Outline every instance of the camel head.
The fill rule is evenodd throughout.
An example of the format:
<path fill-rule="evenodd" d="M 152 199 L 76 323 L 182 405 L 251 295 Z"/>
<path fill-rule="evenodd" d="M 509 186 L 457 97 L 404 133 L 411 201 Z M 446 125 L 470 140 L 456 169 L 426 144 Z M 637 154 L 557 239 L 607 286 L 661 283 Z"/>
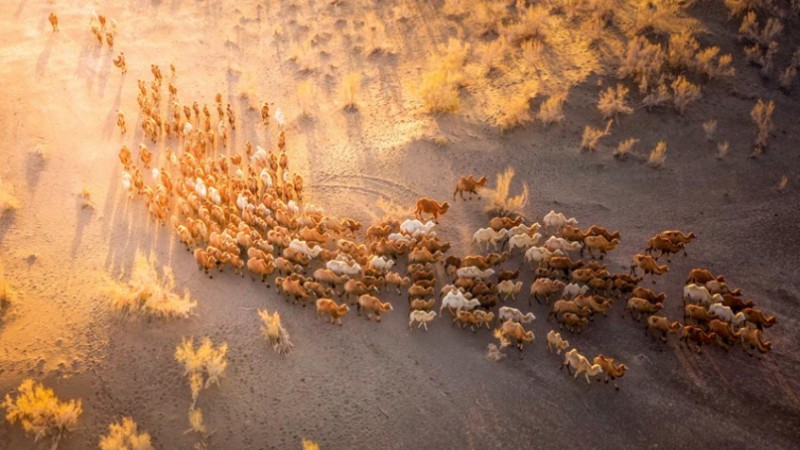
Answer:
<path fill-rule="evenodd" d="M 675 333 L 673 332 L 677 332 L 680 328 L 680 324 L 678 321 L 674 321 L 669 327 L 669 331 Z"/>
<path fill-rule="evenodd" d="M 441 214 L 443 214 L 447 212 L 449 208 L 450 205 L 449 204 L 446 200 L 442 205 L 441 203 L 440 210 Z"/>
<path fill-rule="evenodd" d="M 484 187 L 486 183 L 487 179 L 485 175 L 482 176 L 476 180 L 476 185 L 479 187 Z"/>

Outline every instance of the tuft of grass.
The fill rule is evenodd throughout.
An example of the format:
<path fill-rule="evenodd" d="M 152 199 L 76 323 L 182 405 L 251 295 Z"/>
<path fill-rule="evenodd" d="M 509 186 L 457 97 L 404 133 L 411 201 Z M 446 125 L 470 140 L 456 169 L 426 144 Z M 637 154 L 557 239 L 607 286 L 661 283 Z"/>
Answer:
<path fill-rule="evenodd" d="M 729 142 L 727 141 L 722 141 L 717 143 L 717 147 L 718 153 L 717 151 L 716 159 L 720 160 L 724 159 L 727 155 L 729 151 Z"/>
<path fill-rule="evenodd" d="M 111 280 L 106 290 L 111 300 L 111 307 L 125 317 L 131 319 L 137 319 L 143 317 L 151 317 L 163 319 L 186 318 L 190 316 L 197 305 L 197 301 L 192 298 L 186 289 L 182 297 L 174 293 L 175 283 L 174 275 L 169 267 L 164 267 L 162 277 L 157 273 L 153 261 L 137 253 L 130 279 L 126 284 Z"/>
<path fill-rule="evenodd" d="M 506 97 L 499 106 L 500 112 L 494 123 L 504 132 L 533 121 L 533 116 L 530 107 L 530 100 L 536 96 L 536 87 L 532 84 L 525 84 L 518 95 Z"/>
<path fill-rule="evenodd" d="M 755 142 L 754 154 L 760 154 L 767 146 L 767 140 L 774 127 L 772 119 L 772 114 L 774 113 L 775 105 L 774 101 L 765 102 L 761 99 L 759 99 L 751 111 L 751 118 L 758 128 L 757 135 Z"/>
<path fill-rule="evenodd" d="M 300 109 L 303 116 L 308 117 L 311 115 L 311 107 L 314 97 L 314 89 L 313 80 L 307 78 L 307 80 L 300 82 L 297 87 L 297 96 Z"/>
<path fill-rule="evenodd" d="M 507 42 L 504 38 L 500 37 L 481 45 L 477 50 L 478 61 L 480 66 L 484 69 L 484 74 L 488 74 L 493 70 L 500 70 L 503 62 L 507 57 L 510 50 Z"/>
<path fill-rule="evenodd" d="M 598 143 L 601 138 L 610 134 L 610 129 L 612 122 L 610 119 L 607 124 L 605 129 L 597 129 L 586 125 L 582 136 L 581 147 L 582 149 L 586 149 L 592 151 L 596 151 Z"/>
<path fill-rule="evenodd" d="M 0 276 L 0 318 L 10 306 L 16 297 L 16 293 L 15 292 L 8 281 L 4 277 Z"/>
<path fill-rule="evenodd" d="M 286 355 L 293 349 L 294 345 L 291 341 L 288 333 L 282 325 L 280 317 L 277 311 L 271 314 L 266 310 L 259 310 L 258 313 L 262 321 L 261 333 L 272 345 L 274 351 L 282 355 Z"/>
<path fill-rule="evenodd" d="M 629 92 L 629 89 L 623 85 L 617 84 L 616 89 L 613 87 L 609 87 L 599 95 L 598 108 L 602 114 L 604 119 L 614 118 L 618 118 L 619 114 L 629 114 L 633 113 L 633 109 L 627 102 L 627 96 Z"/>
<path fill-rule="evenodd" d="M 420 90 L 420 94 L 427 110 L 432 113 L 438 114 L 457 111 L 460 107 L 459 88 L 455 81 L 459 78 L 455 76 L 443 66 L 439 66 L 423 74 Z"/>
<path fill-rule="evenodd" d="M 88 187 L 84 186 L 81 191 L 78 195 L 80 200 L 81 208 L 84 209 L 90 209 L 95 210 L 95 205 L 92 199 L 92 194 Z"/>
<path fill-rule="evenodd" d="M 357 72 L 351 72 L 344 76 L 342 83 L 342 93 L 345 104 L 345 109 L 352 110 L 357 109 L 356 96 L 359 90 L 361 81 L 361 74 Z"/>
<path fill-rule="evenodd" d="M 540 109 L 536 117 L 546 125 L 549 125 L 556 122 L 560 122 L 564 120 L 563 105 L 565 102 L 568 94 L 566 91 L 552 95 L 540 105 Z"/>
<path fill-rule="evenodd" d="M 656 145 L 649 155 L 647 162 L 650 167 L 657 168 L 663 167 L 664 163 L 666 159 L 667 143 L 661 139 Z"/>
<path fill-rule="evenodd" d="M 26 433 L 34 435 L 34 441 L 38 442 L 41 438 L 50 437 L 52 444 L 51 449 L 56 449 L 60 440 L 65 433 L 74 429 L 82 412 L 82 400 L 61 401 L 55 396 L 54 391 L 31 379 L 25 379 L 16 390 L 16 396 L 7 393 L 4 401 L 0 406 L 6 409 L 6 419 L 12 424 L 20 422 Z"/>
<path fill-rule="evenodd" d="M 510 187 L 516 171 L 510 166 L 503 173 L 497 174 L 497 186 L 493 189 L 485 188 L 481 189 L 481 194 L 486 200 L 485 210 L 489 215 L 504 216 L 517 216 L 521 215 L 521 210 L 527 205 L 529 198 L 529 189 L 527 183 L 523 183 L 523 188 L 521 193 L 514 196 L 510 196 Z"/>
<path fill-rule="evenodd" d="M 701 124 L 704 131 L 705 136 L 708 141 L 714 141 L 714 135 L 716 131 L 717 127 L 717 119 L 713 118 Z"/>
<path fill-rule="evenodd" d="M 620 142 L 617 148 L 613 151 L 613 156 L 621 160 L 625 160 L 635 144 L 639 142 L 639 139 L 633 138 L 628 139 Z"/>
<path fill-rule="evenodd" d="M 316 442 L 303 438 L 301 442 L 302 442 L 302 449 L 305 450 L 320 450 L 320 447 Z"/>
<path fill-rule="evenodd" d="M 192 408 L 195 404 L 200 391 L 204 388 L 208 388 L 213 383 L 218 385 L 221 377 L 227 366 L 226 356 L 228 347 L 226 342 L 215 348 L 209 337 L 204 337 L 199 346 L 195 348 L 193 338 L 183 339 L 176 349 L 174 356 L 177 362 L 184 364 L 185 374 L 189 379 L 193 399 Z"/>
<path fill-rule="evenodd" d="M 502 348 L 497 345 L 493 343 L 487 344 L 486 358 L 491 361 L 498 362 L 505 358 L 507 356 L 502 352 Z"/>
<path fill-rule="evenodd" d="M 207 435 L 207 429 L 204 423 L 203 415 L 201 409 L 192 406 L 189 410 L 188 415 L 188 419 L 190 424 L 190 428 L 185 431 L 185 433 L 194 432 L 203 435 Z"/>
<path fill-rule="evenodd" d="M 101 450 L 153 450 L 154 448 L 151 444 L 151 438 L 149 434 L 145 432 L 139 432 L 138 427 L 134 420 L 129 417 L 124 417 L 121 423 L 116 422 L 109 425 L 109 429 L 108 434 L 100 438 L 99 446 Z"/>
<path fill-rule="evenodd" d="M 680 75 L 672 82 L 671 86 L 673 93 L 673 99 L 675 108 L 679 114 L 683 115 L 687 106 L 701 97 L 700 88 L 687 80 L 684 76 Z"/>
<path fill-rule="evenodd" d="M 20 208 L 21 204 L 17 197 L 13 195 L 10 188 L 0 177 L 0 217 L 8 211 L 14 211 Z"/>

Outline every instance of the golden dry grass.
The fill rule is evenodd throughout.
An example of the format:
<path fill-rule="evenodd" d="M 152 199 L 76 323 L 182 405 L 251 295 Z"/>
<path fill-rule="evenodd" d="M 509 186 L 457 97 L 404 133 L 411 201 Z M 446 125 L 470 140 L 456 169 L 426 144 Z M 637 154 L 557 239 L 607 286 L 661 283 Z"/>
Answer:
<path fill-rule="evenodd" d="M 259 310 L 258 313 L 262 321 L 261 333 L 272 345 L 274 351 L 282 355 L 288 354 L 292 350 L 294 346 L 287 331 L 282 325 L 279 313 L 276 311 L 271 314 L 266 310 Z"/>
<path fill-rule="evenodd" d="M 613 151 L 613 156 L 621 160 L 625 160 L 635 144 L 639 142 L 639 139 L 633 138 L 628 139 L 620 142 L 617 148 Z"/>
<path fill-rule="evenodd" d="M 775 104 L 773 100 L 769 100 L 768 102 L 764 102 L 763 99 L 759 99 L 751 111 L 750 115 L 752 120 L 757 125 L 757 136 L 755 142 L 755 146 L 754 153 L 760 153 L 766 148 L 768 138 L 774 127 L 772 118 L 775 108 Z"/>
<path fill-rule="evenodd" d="M 705 135 L 705 136 L 708 141 L 713 141 L 717 126 L 717 119 L 713 118 L 701 124 Z"/>
<path fill-rule="evenodd" d="M 606 129 L 599 129 L 588 126 L 585 126 L 581 142 L 581 148 L 596 152 L 598 143 L 601 138 L 610 134 L 610 128 L 613 121 L 609 120 L 606 125 Z"/>
<path fill-rule="evenodd" d="M 648 157 L 647 164 L 652 167 L 658 168 L 663 166 L 666 159 L 667 143 L 662 140 L 657 143 L 655 147 L 651 152 Z"/>
<path fill-rule="evenodd" d="M 523 183 L 522 188 L 522 192 L 513 196 L 510 195 L 511 184 L 515 174 L 514 168 L 510 167 L 503 172 L 497 175 L 497 184 L 495 188 L 483 188 L 480 190 L 481 194 L 486 200 L 485 211 L 491 215 L 506 216 L 516 216 L 521 215 L 521 210 L 527 205 L 529 198 L 529 189 L 527 183 Z"/>
<path fill-rule="evenodd" d="M 361 78 L 361 74 L 357 72 L 351 72 L 343 77 L 342 84 L 342 93 L 346 109 L 353 110 L 357 108 L 356 97 L 360 88 Z"/>
<path fill-rule="evenodd" d="M 563 104 L 565 103 L 568 93 L 566 92 L 560 92 L 552 95 L 541 104 L 536 118 L 546 125 L 563 121 L 565 117 L 563 111 Z"/>
<path fill-rule="evenodd" d="M 633 113 L 633 108 L 628 104 L 627 97 L 629 90 L 628 88 L 621 84 L 617 84 L 616 88 L 613 87 L 609 87 L 600 94 L 598 102 L 598 108 L 605 120 L 612 117 L 618 118 L 619 114 L 629 114 Z"/>
<path fill-rule="evenodd" d="M 7 394 L 1 406 L 6 410 L 6 419 L 12 424 L 20 422 L 26 433 L 34 435 L 35 442 L 49 436 L 52 440 L 52 449 L 57 448 L 59 442 L 65 432 L 73 430 L 77 425 L 79 417 L 82 413 L 82 400 L 61 401 L 55 395 L 54 391 L 31 379 L 25 379 L 16 390 L 16 395 Z"/>
<path fill-rule="evenodd" d="M 17 210 L 21 207 L 21 204 L 17 197 L 12 193 L 12 189 L 10 185 L 9 185 L 0 178 L 0 216 L 2 216 L 5 212 Z"/>
<path fill-rule="evenodd" d="M 154 448 L 151 444 L 151 438 L 149 434 L 145 432 L 139 432 L 138 427 L 134 420 L 129 417 L 124 417 L 121 422 L 117 422 L 109 424 L 108 434 L 101 436 L 99 446 L 101 450 L 153 450 Z"/>

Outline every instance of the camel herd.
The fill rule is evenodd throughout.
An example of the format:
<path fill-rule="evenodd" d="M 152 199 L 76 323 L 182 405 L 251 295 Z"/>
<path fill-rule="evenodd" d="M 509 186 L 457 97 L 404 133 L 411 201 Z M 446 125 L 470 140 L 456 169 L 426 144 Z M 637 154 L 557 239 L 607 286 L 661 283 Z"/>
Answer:
<path fill-rule="evenodd" d="M 606 317 L 616 299 L 624 302 L 624 311 L 635 320 L 646 322 L 645 333 L 663 341 L 680 330 L 680 340 L 699 352 L 702 344 L 716 344 L 727 349 L 735 344 L 765 352 L 771 348 L 761 333 L 776 321 L 727 284 L 723 276 L 713 276 L 705 269 L 692 270 L 684 290 L 684 325 L 661 314 L 667 301 L 666 294 L 641 285 L 646 277 L 660 276 L 670 269 L 659 260 L 685 251 L 695 235 L 674 230 L 662 231 L 648 240 L 643 252 L 632 256 L 630 270 L 614 273 L 602 260 L 615 249 L 622 238 L 619 232 L 595 225 L 583 230 L 576 219 L 551 210 L 540 222 L 527 222 L 521 217 L 493 217 L 472 235 L 473 254 L 452 255 L 451 246 L 437 235 L 440 220 L 447 215 L 451 204 L 424 197 L 417 200 L 413 218 L 385 218 L 366 227 L 354 219 L 332 217 L 304 200 L 304 183 L 300 174 L 292 173 L 281 111 L 275 111 L 278 139 L 275 149 L 246 143 L 242 152 L 229 148 L 227 135 L 235 132 L 236 118 L 217 93 L 215 108 L 180 103 L 172 66 L 166 103 L 161 101 L 162 74 L 158 66 L 151 66 L 152 82 L 139 81 L 140 125 L 157 150 L 140 143 L 137 159 L 125 145 L 119 151 L 123 188 L 141 197 L 155 222 L 171 225 L 181 243 L 193 254 L 199 269 L 210 277 L 226 268 L 275 288 L 291 303 L 311 306 L 332 324 L 343 325 L 351 310 L 377 322 L 395 311 L 399 294 L 407 298 L 408 326 L 426 329 L 450 313 L 452 325 L 477 331 L 491 328 L 502 349 L 514 343 L 521 350 L 535 339 L 530 327 L 536 315 L 513 306 L 521 296 L 549 308 L 546 320 L 554 320 L 562 331 L 581 334 L 599 317 Z M 624 376 L 625 366 L 602 354 L 589 361 L 554 329 L 547 334 L 546 347 L 566 355 L 562 366 L 586 378 L 603 374 L 607 381 Z M 459 179 L 453 197 L 479 196 L 487 178 L 470 176 Z M 270 132 L 270 108 L 265 104 L 261 111 L 263 124 Z M 125 133 L 125 117 L 119 112 L 120 131 Z M 534 278 L 526 289 L 524 280 L 526 271 Z"/>

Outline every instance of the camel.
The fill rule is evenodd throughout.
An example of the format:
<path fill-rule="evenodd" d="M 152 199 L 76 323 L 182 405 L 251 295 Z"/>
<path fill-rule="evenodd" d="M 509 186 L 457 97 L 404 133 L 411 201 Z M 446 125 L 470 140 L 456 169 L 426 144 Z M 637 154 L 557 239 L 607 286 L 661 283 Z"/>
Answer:
<path fill-rule="evenodd" d="M 349 306 L 343 304 L 338 306 L 332 299 L 326 298 L 319 298 L 316 302 L 316 311 L 317 315 L 322 314 L 328 314 L 331 320 L 331 324 L 337 324 L 341 326 L 342 324 L 341 318 L 349 311 Z"/>
<path fill-rule="evenodd" d="M 613 358 L 606 357 L 600 353 L 593 359 L 593 363 L 600 366 L 605 376 L 605 382 L 614 381 L 614 386 L 616 390 L 620 390 L 615 380 L 623 377 L 627 368 L 624 364 L 615 364 Z"/>
<path fill-rule="evenodd" d="M 647 327 L 645 330 L 645 335 L 649 335 L 651 331 L 657 331 L 661 333 L 661 340 L 666 343 L 668 333 L 676 333 L 680 328 L 680 323 L 676 321 L 670 323 L 666 317 L 662 316 L 653 315 L 647 318 Z"/>
<path fill-rule="evenodd" d="M 423 220 L 423 213 L 432 215 L 434 223 L 438 223 L 438 217 L 445 214 L 449 208 L 449 203 L 445 202 L 441 204 L 432 199 L 425 197 L 419 199 L 416 203 L 415 215 L 419 220 Z"/>
<path fill-rule="evenodd" d="M 579 353 L 578 353 L 577 349 L 574 348 L 565 354 L 565 358 L 561 366 L 561 370 L 566 365 L 569 374 L 572 375 L 571 369 L 575 369 L 574 378 L 576 378 L 582 373 L 583 373 L 588 384 L 592 384 L 589 377 L 593 377 L 603 372 L 603 370 L 601 366 L 597 364 L 590 364 L 587 358 Z"/>
<path fill-rule="evenodd" d="M 468 176 L 462 176 L 457 183 L 453 196 L 453 200 L 456 200 L 456 195 L 460 194 L 461 199 L 465 201 L 464 194 L 465 192 L 477 195 L 479 200 L 481 198 L 478 189 L 484 187 L 486 183 L 486 176 L 482 176 L 476 180 L 473 175 Z"/>

